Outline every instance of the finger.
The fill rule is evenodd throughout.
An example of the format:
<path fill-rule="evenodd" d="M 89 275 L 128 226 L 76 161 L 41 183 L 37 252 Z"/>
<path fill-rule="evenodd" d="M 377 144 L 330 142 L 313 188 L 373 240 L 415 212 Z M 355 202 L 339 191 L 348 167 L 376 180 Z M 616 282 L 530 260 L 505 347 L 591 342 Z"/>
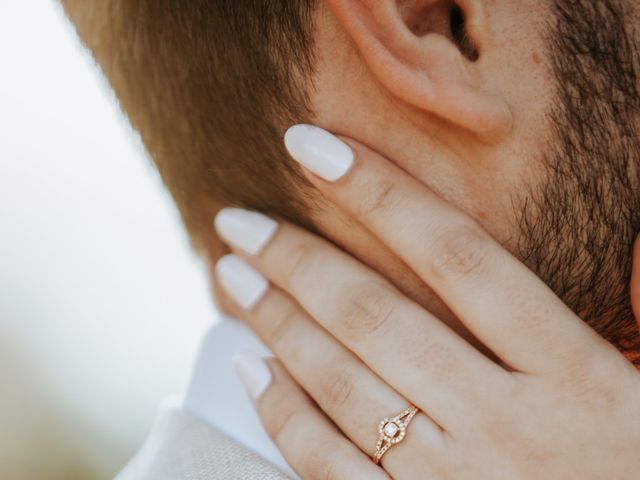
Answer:
<path fill-rule="evenodd" d="M 233 312 L 240 318 L 247 322 L 275 354 L 295 380 L 350 439 L 369 456 L 374 456 L 380 420 L 403 411 L 409 406 L 408 401 L 383 382 L 356 357 L 308 316 L 292 299 L 276 288 L 271 288 L 255 307 L 248 311 Z M 401 477 L 411 474 L 418 467 L 424 468 L 441 463 L 440 459 L 447 457 L 444 452 L 445 445 L 442 430 L 423 414 L 419 414 L 410 425 L 410 430 L 401 448 L 395 449 L 383 458 L 383 465 L 392 475 Z M 423 453 L 419 459 L 414 458 L 416 450 Z M 414 470 L 407 471 L 408 466 Z"/>
<path fill-rule="evenodd" d="M 375 466 L 368 457 L 340 433 L 309 399 L 274 359 L 268 362 L 254 355 L 241 355 L 236 358 L 236 368 L 240 378 L 253 398 L 266 431 L 276 444 L 291 467 L 304 479 L 350 478 L 357 479 L 389 479 L 388 475 L 379 467 Z"/>
<path fill-rule="evenodd" d="M 276 231 L 271 227 L 272 236 L 267 244 L 253 250 L 257 254 L 247 259 L 262 273 L 290 295 L 326 330 L 352 352 L 389 385 L 424 411 L 445 429 L 467 428 L 462 421 L 490 391 L 494 394 L 497 389 L 497 375 L 503 372 L 439 321 L 402 295 L 380 276 L 326 242 L 301 229 L 282 223 Z M 221 236 L 233 242 L 238 232 L 229 231 L 229 223 L 240 224 L 242 218 L 249 223 L 241 238 L 266 238 L 249 232 L 255 226 L 266 222 L 265 217 L 250 212 L 227 210 L 220 213 L 216 220 L 216 226 Z"/>
<path fill-rule="evenodd" d="M 596 334 L 575 316 L 545 284 L 494 240 L 470 217 L 439 197 L 391 162 L 357 142 L 348 139 L 348 144 L 323 130 L 307 126 L 295 126 L 288 131 L 286 142 L 292 156 L 312 171 L 331 181 L 324 180 L 317 175 L 307 175 L 321 192 L 360 221 L 396 253 L 447 303 L 449 307 L 474 334 L 508 364 L 521 371 L 537 371 L 556 364 L 575 348 L 577 353 L 601 344 Z"/>

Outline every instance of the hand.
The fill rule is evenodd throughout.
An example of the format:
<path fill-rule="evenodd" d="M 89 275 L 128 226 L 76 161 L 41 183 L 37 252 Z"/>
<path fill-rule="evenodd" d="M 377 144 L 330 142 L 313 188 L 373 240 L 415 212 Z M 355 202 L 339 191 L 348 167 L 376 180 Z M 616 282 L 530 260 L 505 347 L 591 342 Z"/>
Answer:
<path fill-rule="evenodd" d="M 216 269 L 221 283 L 238 304 L 234 313 L 248 322 L 278 357 L 260 378 L 257 360 L 241 362 L 245 378 L 253 374 L 256 404 L 266 428 L 292 466 L 305 478 L 495 479 L 631 479 L 640 476 L 640 376 L 632 364 L 577 317 L 550 289 L 471 219 L 376 153 L 352 140 L 342 141 L 313 127 L 293 127 L 287 143 L 294 157 L 310 170 L 306 175 L 324 196 L 359 220 L 428 283 L 479 341 L 499 358 L 499 364 L 486 357 L 423 308 L 406 298 L 384 278 L 324 240 L 291 225 L 246 212 L 225 209 L 216 220 L 219 233 L 230 242 L 237 256 L 223 257 Z M 369 460 L 375 451 L 379 420 L 405 410 L 411 403 L 421 409 L 407 429 L 406 438 L 383 455 L 381 469 Z M 272 282 L 270 288 L 257 271 Z M 264 381 L 255 388 L 257 377 Z"/>

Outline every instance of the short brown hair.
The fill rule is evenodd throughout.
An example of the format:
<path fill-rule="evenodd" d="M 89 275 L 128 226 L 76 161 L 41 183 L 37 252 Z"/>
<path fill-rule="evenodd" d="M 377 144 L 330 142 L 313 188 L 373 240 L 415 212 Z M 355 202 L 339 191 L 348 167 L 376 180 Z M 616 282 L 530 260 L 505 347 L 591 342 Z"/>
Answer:
<path fill-rule="evenodd" d="M 176 202 L 197 249 L 210 249 L 212 212 L 225 205 L 236 205 L 274 213 L 304 225 L 308 208 L 303 177 L 283 150 L 282 137 L 287 125 L 311 118 L 307 93 L 313 68 L 313 16 L 316 0 L 61 0 L 83 41 L 92 51 L 114 89 L 134 128 L 138 130 L 147 149 Z"/>

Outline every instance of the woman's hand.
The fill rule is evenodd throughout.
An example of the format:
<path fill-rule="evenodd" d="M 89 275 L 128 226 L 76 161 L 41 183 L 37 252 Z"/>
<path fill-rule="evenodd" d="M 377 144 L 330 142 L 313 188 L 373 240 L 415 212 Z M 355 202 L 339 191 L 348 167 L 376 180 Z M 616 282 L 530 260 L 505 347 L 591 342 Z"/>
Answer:
<path fill-rule="evenodd" d="M 218 217 L 215 225 L 237 254 L 223 258 L 217 266 L 218 280 L 238 305 L 237 312 L 259 335 L 279 358 L 268 369 L 258 358 L 242 357 L 239 371 L 249 384 L 264 424 L 294 469 L 304 478 L 495 479 L 634 479 L 640 477 L 640 376 L 632 365 L 565 306 L 542 281 L 500 246 L 480 225 L 373 151 L 353 141 L 346 143 L 315 127 L 296 126 L 286 136 L 290 152 L 307 170 L 308 176 L 320 192 L 366 226 L 436 291 L 461 321 L 502 363 L 488 359 L 427 311 L 405 297 L 384 278 L 324 240 L 291 225 L 273 221 L 255 213 L 226 209 Z M 384 454 L 380 468 L 369 459 L 375 454 L 379 421 L 405 410 L 411 403 L 421 410 L 408 427 L 406 438 Z"/>

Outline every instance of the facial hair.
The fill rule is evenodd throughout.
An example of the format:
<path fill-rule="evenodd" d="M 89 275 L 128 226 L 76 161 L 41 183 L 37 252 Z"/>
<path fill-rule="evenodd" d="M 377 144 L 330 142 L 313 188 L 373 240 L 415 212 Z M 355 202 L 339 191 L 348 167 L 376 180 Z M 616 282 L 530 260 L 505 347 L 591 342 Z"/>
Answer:
<path fill-rule="evenodd" d="M 548 30 L 550 66 L 557 81 L 557 100 L 549 118 L 552 130 L 544 158 L 546 181 L 532 190 L 520 206 L 520 223 L 519 257 L 561 297 L 567 305 L 609 342 L 640 364 L 640 335 L 630 302 L 629 288 L 634 240 L 640 229 L 640 205 L 638 187 L 638 171 L 640 164 L 640 148 L 638 116 L 640 101 L 638 86 L 638 33 L 633 27 L 632 2 L 623 0 L 552 0 L 553 21 Z"/>

